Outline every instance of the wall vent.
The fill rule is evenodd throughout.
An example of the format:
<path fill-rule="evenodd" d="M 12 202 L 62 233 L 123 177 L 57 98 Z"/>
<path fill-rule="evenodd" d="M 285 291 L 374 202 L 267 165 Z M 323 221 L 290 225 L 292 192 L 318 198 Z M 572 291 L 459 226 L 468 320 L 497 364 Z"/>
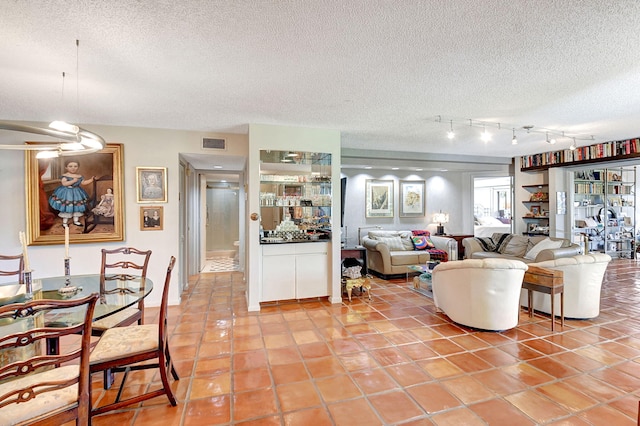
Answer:
<path fill-rule="evenodd" d="M 202 147 L 203 149 L 207 149 L 226 150 L 226 140 L 224 139 L 207 138 L 203 138 L 202 143 Z"/>

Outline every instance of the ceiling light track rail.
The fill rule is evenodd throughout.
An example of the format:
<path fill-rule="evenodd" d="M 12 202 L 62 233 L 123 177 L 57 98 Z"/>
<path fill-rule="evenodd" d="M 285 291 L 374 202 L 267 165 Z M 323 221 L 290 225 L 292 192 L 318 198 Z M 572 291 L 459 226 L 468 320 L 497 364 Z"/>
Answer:
<path fill-rule="evenodd" d="M 475 127 L 483 129 L 485 134 L 487 129 L 494 128 L 500 130 L 513 131 L 513 139 L 517 141 L 516 132 L 520 131 L 528 133 L 533 133 L 545 135 L 547 143 L 553 143 L 554 137 L 559 138 L 564 138 L 573 140 L 575 145 L 575 140 L 582 141 L 595 141 L 595 136 L 591 135 L 568 132 L 556 129 L 550 129 L 529 125 L 516 125 L 504 123 L 479 120 L 473 119 L 454 117 L 446 117 L 441 115 L 437 115 L 434 121 L 440 123 L 448 124 L 449 128 L 447 132 L 447 137 L 452 140 L 453 128 L 454 125 Z"/>

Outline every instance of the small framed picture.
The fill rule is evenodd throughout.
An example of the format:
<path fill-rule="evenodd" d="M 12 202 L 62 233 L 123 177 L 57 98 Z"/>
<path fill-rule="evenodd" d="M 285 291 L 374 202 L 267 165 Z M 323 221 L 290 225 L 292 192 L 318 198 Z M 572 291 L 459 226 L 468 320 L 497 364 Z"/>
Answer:
<path fill-rule="evenodd" d="M 530 210 L 533 216 L 540 216 L 541 214 L 541 209 L 540 205 L 532 205 L 530 208 Z"/>
<path fill-rule="evenodd" d="M 140 208 L 140 229 L 144 231 L 153 230 L 163 230 L 163 206 L 144 206 Z"/>
<path fill-rule="evenodd" d="M 163 167 L 136 167 L 137 203 L 155 203 L 159 202 L 163 203 L 167 203 L 167 169 Z"/>
<path fill-rule="evenodd" d="M 534 233 L 537 232 L 538 228 L 538 224 L 534 223 L 529 223 L 528 225 L 528 229 L 526 230 L 530 233 Z"/>

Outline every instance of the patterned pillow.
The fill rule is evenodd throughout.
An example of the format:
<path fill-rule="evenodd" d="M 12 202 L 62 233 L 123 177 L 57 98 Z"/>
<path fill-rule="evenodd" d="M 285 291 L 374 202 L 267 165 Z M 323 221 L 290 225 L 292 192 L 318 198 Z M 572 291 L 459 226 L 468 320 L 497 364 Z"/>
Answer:
<path fill-rule="evenodd" d="M 506 234 L 494 233 L 491 237 L 496 247 L 495 246 L 495 251 L 501 253 L 505 254 L 504 253 L 505 248 L 506 248 L 513 236 L 512 234 Z"/>
<path fill-rule="evenodd" d="M 496 246 L 494 242 L 491 237 L 476 237 L 475 239 L 480 245 L 485 252 L 495 252 L 496 250 Z"/>
<path fill-rule="evenodd" d="M 414 236 L 411 238 L 414 246 L 415 250 L 423 250 L 427 249 L 428 245 L 427 238 L 426 236 Z"/>
<path fill-rule="evenodd" d="M 412 232 L 413 236 L 423 236 L 426 238 L 427 244 L 425 248 L 426 249 L 430 249 L 435 248 L 435 244 L 433 242 L 430 238 L 430 231 L 428 230 L 414 230 L 410 232 Z M 414 245 L 415 247 L 415 242 Z"/>

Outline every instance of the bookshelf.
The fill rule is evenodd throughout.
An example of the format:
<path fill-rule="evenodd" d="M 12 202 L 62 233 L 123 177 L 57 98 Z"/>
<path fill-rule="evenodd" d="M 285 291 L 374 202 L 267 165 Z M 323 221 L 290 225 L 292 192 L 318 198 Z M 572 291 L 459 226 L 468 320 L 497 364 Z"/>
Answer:
<path fill-rule="evenodd" d="M 635 236 L 636 228 L 635 219 L 636 213 L 635 209 L 636 201 L 635 191 L 636 187 L 636 167 L 618 167 L 598 170 L 587 170 L 574 172 L 574 205 L 573 209 L 574 215 L 573 238 L 576 243 L 585 245 L 586 251 L 598 251 L 606 253 L 615 258 L 635 258 Z"/>
<path fill-rule="evenodd" d="M 521 171 L 532 171 L 545 170 L 549 168 L 556 167 L 578 165 L 594 163 L 600 163 L 604 161 L 616 161 L 636 158 L 640 158 L 640 138 L 634 138 L 625 140 L 605 142 L 577 148 L 573 150 L 568 149 L 543 153 L 522 156 L 520 160 Z"/>
<path fill-rule="evenodd" d="M 523 200 L 522 203 L 528 211 L 522 218 L 525 224 L 526 230 L 524 234 L 532 236 L 535 235 L 549 235 L 549 188 L 547 184 L 535 184 L 531 185 L 523 185 L 522 188 L 526 190 L 529 194 L 528 200 Z"/>

